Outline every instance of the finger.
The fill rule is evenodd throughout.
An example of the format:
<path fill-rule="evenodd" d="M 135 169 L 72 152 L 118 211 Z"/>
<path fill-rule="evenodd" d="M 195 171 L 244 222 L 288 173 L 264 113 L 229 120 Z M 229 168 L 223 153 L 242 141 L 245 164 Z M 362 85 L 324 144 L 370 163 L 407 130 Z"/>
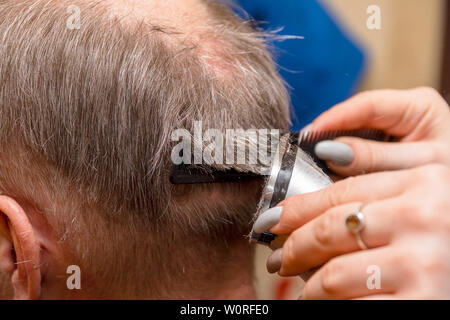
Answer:
<path fill-rule="evenodd" d="M 379 142 L 350 137 L 340 137 L 333 141 L 323 141 L 317 144 L 315 148 L 316 155 L 323 160 L 327 160 L 327 165 L 335 172 L 343 176 L 348 176 L 374 172 L 393 170 L 406 169 L 428 164 L 436 161 L 436 156 L 437 152 L 434 144 L 429 142 L 392 143 L 384 142 Z"/>
<path fill-rule="evenodd" d="M 398 255 L 390 247 L 380 247 L 382 248 L 371 249 L 340 256 L 331 260 L 316 272 L 307 282 L 303 290 L 302 298 L 307 299 L 351 299 L 373 295 L 388 294 L 393 294 L 400 290 L 408 281 L 408 277 L 397 268 L 398 260 Z"/>
<path fill-rule="evenodd" d="M 396 295 L 392 294 L 374 294 L 376 295 L 371 295 L 354 299 L 352 300 L 395 300 L 402 299 Z"/>
<path fill-rule="evenodd" d="M 413 171 L 418 169 L 407 170 L 388 172 L 374 173 L 362 176 L 352 177 L 339 181 L 327 188 L 311 193 L 292 196 L 281 202 L 282 210 L 278 223 L 270 229 L 270 232 L 280 235 L 289 234 L 311 220 L 333 207 L 350 202 L 372 202 L 394 197 L 404 192 L 405 188 L 415 182 Z"/>
<path fill-rule="evenodd" d="M 280 275 L 284 276 L 301 274 L 313 268 L 324 264 L 328 261 L 336 256 L 360 250 L 357 239 L 353 233 L 348 230 L 345 223 L 347 218 L 350 214 L 355 213 L 361 204 L 359 203 L 351 203 L 332 208 L 295 231 L 289 236 L 284 245 L 282 250 L 280 268 Z M 401 204 L 397 198 L 368 204 L 361 209 L 364 215 L 364 222 L 365 226 L 360 232 L 360 237 L 369 248 L 373 248 L 386 245 L 390 243 L 393 236 L 393 226 L 396 222 L 394 213 L 398 210 Z M 396 231 L 398 235 L 400 227 L 396 225 Z"/>
<path fill-rule="evenodd" d="M 357 129 L 367 127 L 381 129 L 392 135 L 404 137 L 418 129 L 426 129 L 419 126 L 428 113 L 433 113 L 433 101 L 439 100 L 440 103 L 439 95 L 429 88 L 419 88 L 411 90 L 378 90 L 361 93 L 335 106 L 321 115 L 313 122 L 311 130 L 317 131 Z"/>

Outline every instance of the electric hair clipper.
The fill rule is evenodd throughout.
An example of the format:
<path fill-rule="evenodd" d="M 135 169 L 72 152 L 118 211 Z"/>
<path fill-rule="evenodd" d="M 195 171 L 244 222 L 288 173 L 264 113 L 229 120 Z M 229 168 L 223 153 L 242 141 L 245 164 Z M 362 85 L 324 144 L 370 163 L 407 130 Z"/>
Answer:
<path fill-rule="evenodd" d="M 273 207 L 286 198 L 295 195 L 317 191 L 327 187 L 333 183 L 329 176 L 314 162 L 313 158 L 299 147 L 298 138 L 298 134 L 291 133 L 281 137 L 273 160 L 271 170 L 262 194 L 261 200 L 256 217 L 267 210 Z M 251 241 L 266 245 L 270 245 L 273 240 L 278 236 L 267 231 L 262 233 L 251 232 Z"/>
<path fill-rule="evenodd" d="M 256 216 L 257 217 L 267 210 L 275 206 L 283 200 L 292 196 L 316 191 L 330 186 L 333 182 L 330 177 L 332 173 L 324 161 L 323 161 L 316 156 L 314 150 L 316 144 L 321 141 L 334 139 L 340 136 L 353 136 L 378 141 L 387 141 L 390 139 L 383 131 L 372 129 L 360 129 L 358 130 L 319 132 L 291 133 L 283 135 L 280 140 L 275 156 L 274 156 L 270 173 L 263 191 L 262 198 Z M 252 242 L 270 246 L 277 237 L 277 235 L 267 232 L 259 233 L 252 232 L 250 238 Z M 281 245 L 279 242 L 275 247 Z"/>

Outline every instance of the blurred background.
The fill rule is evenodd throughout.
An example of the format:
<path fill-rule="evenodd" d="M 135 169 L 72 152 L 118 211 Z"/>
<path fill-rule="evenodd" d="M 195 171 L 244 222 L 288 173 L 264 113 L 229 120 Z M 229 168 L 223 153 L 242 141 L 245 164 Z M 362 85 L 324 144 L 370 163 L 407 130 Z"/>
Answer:
<path fill-rule="evenodd" d="M 310 122 L 323 111 L 359 91 L 386 88 L 406 89 L 421 86 L 436 87 L 449 102 L 450 97 L 450 5 L 446 0 L 242 0 L 237 2 L 251 17 L 262 22 L 260 26 L 268 30 L 274 30 L 283 27 L 279 34 L 302 36 L 304 39 L 288 40 L 277 43 L 277 61 L 280 66 L 282 75 L 290 87 L 292 100 L 293 125 L 291 130 L 298 130 Z M 300 295 L 303 282 L 298 278 L 284 278 L 268 274 L 265 268 L 266 260 L 272 250 L 258 246 L 256 257 L 256 277 L 255 282 L 259 299 L 295 299 Z"/>

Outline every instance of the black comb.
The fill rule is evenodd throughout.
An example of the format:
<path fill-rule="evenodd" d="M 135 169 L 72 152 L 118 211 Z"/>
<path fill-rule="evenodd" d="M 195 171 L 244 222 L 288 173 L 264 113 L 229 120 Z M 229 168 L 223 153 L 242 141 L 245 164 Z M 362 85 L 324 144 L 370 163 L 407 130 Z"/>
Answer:
<path fill-rule="evenodd" d="M 328 167 L 325 162 L 317 157 L 314 151 L 316 144 L 325 140 L 334 140 L 335 138 L 344 136 L 355 137 L 376 141 L 394 141 L 394 139 L 381 130 L 375 129 L 358 129 L 354 130 L 347 130 L 327 131 L 305 132 L 294 133 L 290 135 L 292 143 L 296 143 L 303 151 L 310 155 L 317 164 L 325 173 L 332 174 L 332 171 Z"/>
<path fill-rule="evenodd" d="M 211 183 L 238 182 L 249 181 L 257 179 L 261 179 L 262 175 L 250 172 L 241 172 L 231 169 L 221 171 L 211 168 L 208 171 L 203 168 L 198 168 L 192 165 L 181 164 L 179 165 L 173 165 L 170 172 L 169 181 L 173 184 L 188 184 Z"/>
<path fill-rule="evenodd" d="M 332 140 L 338 137 L 344 136 L 357 137 L 370 140 L 379 141 L 395 141 L 392 137 L 377 129 L 358 129 L 356 130 L 322 131 L 320 132 L 298 132 L 290 134 L 290 143 L 296 144 L 304 151 L 311 156 L 320 168 L 327 174 L 332 174 L 332 171 L 327 167 L 326 162 L 318 158 L 315 154 L 314 149 L 316 144 L 325 140 Z M 232 169 L 221 171 L 210 168 L 207 170 L 186 164 L 173 165 L 170 174 L 170 182 L 173 184 L 190 184 L 205 183 L 232 182 L 247 181 L 261 178 L 262 175 L 250 172 L 239 172 Z"/>

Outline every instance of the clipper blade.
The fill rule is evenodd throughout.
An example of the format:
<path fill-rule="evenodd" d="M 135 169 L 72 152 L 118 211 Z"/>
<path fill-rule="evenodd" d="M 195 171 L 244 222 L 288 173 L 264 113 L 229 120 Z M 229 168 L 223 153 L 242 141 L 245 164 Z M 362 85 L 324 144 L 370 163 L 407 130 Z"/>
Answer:
<path fill-rule="evenodd" d="M 286 134 L 280 140 L 272 165 L 270 175 L 263 190 L 263 195 L 256 214 L 255 219 L 262 213 L 275 206 L 286 198 L 295 195 L 313 192 L 327 187 L 333 183 L 329 176 L 325 174 L 321 168 L 317 166 L 313 159 L 298 146 L 298 136 L 294 134 Z M 259 233 L 252 232 L 250 236 L 251 242 L 256 242 L 262 244 L 269 245 L 278 236 L 269 232 Z"/>

